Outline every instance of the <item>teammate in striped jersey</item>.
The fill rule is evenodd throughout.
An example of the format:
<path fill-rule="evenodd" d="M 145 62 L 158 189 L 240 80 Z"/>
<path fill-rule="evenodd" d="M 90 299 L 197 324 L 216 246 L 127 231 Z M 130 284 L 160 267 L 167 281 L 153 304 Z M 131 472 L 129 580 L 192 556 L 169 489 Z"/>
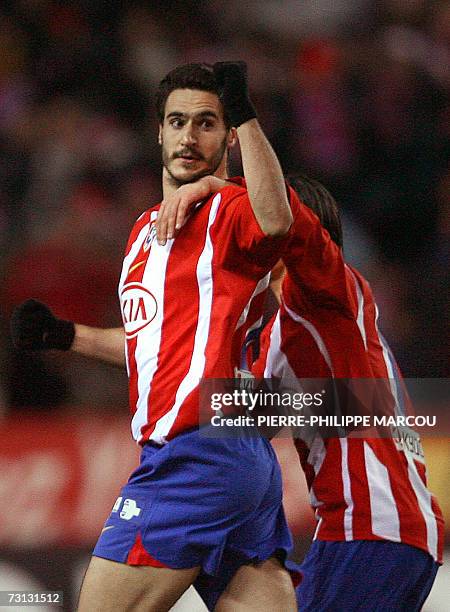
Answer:
<path fill-rule="evenodd" d="M 438 503 L 426 487 L 426 469 L 418 435 L 410 430 L 402 433 L 415 437 L 415 453 L 401 436 L 379 439 L 355 437 L 323 439 L 319 435 L 307 444 L 298 438 L 295 443 L 310 491 L 311 501 L 318 521 L 313 543 L 302 565 L 303 580 L 298 588 L 299 609 L 307 611 L 419 611 L 431 588 L 442 556 L 443 538 L 443 519 Z M 378 311 L 369 284 L 359 272 L 345 263 L 342 254 L 342 233 L 337 205 L 326 189 L 316 181 L 301 177 L 293 181 L 302 203 L 295 215 L 291 240 L 282 257 L 288 271 L 282 285 L 280 310 L 262 334 L 262 353 L 252 369 L 256 377 L 338 378 L 385 379 L 389 381 L 397 412 L 401 411 L 404 395 L 399 369 L 389 348 L 378 327 Z"/>
<path fill-rule="evenodd" d="M 302 565 L 303 579 L 297 590 L 300 610 L 320 612 L 351 610 L 406 612 L 420 610 L 431 588 L 442 556 L 443 540 L 443 519 L 438 503 L 426 486 L 426 470 L 420 442 L 415 432 L 409 430 L 388 438 L 362 438 L 358 431 L 358 437 L 326 438 L 317 435 L 307 442 L 296 438 L 295 443 L 307 481 L 318 522 L 313 544 Z M 342 232 L 337 204 L 326 189 L 316 181 L 303 177 L 291 180 L 303 203 L 293 207 L 294 221 L 283 257 L 287 270 L 280 295 L 281 278 L 276 289 L 281 307 L 261 334 L 261 354 L 251 369 L 256 378 L 274 378 L 289 381 L 289 391 L 302 378 L 380 379 L 389 383 L 388 399 L 397 412 L 403 410 L 407 399 L 400 372 L 390 349 L 378 328 L 378 311 L 369 285 L 359 272 L 345 263 L 342 253 Z M 225 584 L 223 580 L 196 583 L 197 588 L 211 610 Z M 184 192 L 184 208 L 189 207 L 206 185 L 206 178 L 189 187 Z M 221 182 L 215 178 L 208 183 L 217 190 Z M 414 445 L 407 443 L 413 436 Z"/>
<path fill-rule="evenodd" d="M 281 168 L 260 127 L 248 96 L 245 67 L 240 63 L 218 63 L 212 69 L 203 65 L 188 65 L 174 70 L 159 84 L 158 101 L 163 167 L 163 203 L 150 208 L 137 221 L 128 240 L 119 288 L 124 330 L 98 330 L 56 319 L 48 308 L 32 299 L 18 308 L 12 319 L 13 337 L 17 346 L 31 349 L 64 348 L 123 365 L 123 343 L 126 339 L 126 365 L 128 369 L 133 436 L 143 448 L 140 465 L 121 492 L 99 538 L 82 587 L 79 610 L 133 610 L 160 611 L 168 609 L 201 572 L 214 577 L 226 558 L 231 582 L 218 604 L 218 610 L 295 610 L 295 597 L 290 579 L 281 562 L 291 544 L 281 502 L 281 478 L 278 464 L 270 443 L 243 427 L 238 438 L 209 437 L 199 428 L 199 379 L 204 378 L 230 378 L 239 364 L 238 350 L 249 326 L 247 313 L 261 315 L 263 294 L 292 220 Z M 173 200 L 176 189 L 205 175 L 227 176 L 227 155 L 239 135 L 247 188 L 231 183 L 200 202 L 190 213 L 180 235 Z"/>

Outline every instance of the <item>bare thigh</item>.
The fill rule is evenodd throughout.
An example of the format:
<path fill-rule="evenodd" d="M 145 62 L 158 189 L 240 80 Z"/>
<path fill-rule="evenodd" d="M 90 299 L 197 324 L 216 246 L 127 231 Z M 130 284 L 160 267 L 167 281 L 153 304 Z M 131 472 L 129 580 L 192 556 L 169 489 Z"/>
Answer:
<path fill-rule="evenodd" d="M 215 608 L 215 612 L 266 612 L 271 609 L 280 612 L 297 612 L 297 606 L 294 588 L 289 574 L 277 559 L 273 558 L 258 564 L 241 566 L 234 576 L 221 596 Z"/>
<path fill-rule="evenodd" d="M 199 572 L 199 568 L 180 569 L 158 568 L 146 566 L 130 566 L 120 563 L 93 556 L 90 563 L 83 582 L 80 594 L 78 612 L 165 612 L 172 606 L 196 578 Z"/>

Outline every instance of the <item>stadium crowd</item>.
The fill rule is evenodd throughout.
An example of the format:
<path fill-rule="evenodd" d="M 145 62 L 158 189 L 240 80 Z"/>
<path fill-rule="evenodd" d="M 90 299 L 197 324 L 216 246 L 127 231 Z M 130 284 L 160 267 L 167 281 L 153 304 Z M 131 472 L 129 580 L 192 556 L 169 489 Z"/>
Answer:
<path fill-rule="evenodd" d="M 448 324 L 449 239 L 450 225 L 449 115 L 450 7 L 446 1 L 346 0 L 331 3 L 321 0 L 298 3 L 293 0 L 239 3 L 197 0 L 114 3 L 99 1 L 14 0 L 3 2 L 0 12 L 0 235 L 2 284 L 0 405 L 5 412 L 21 405 L 48 408 L 61 404 L 97 403 L 122 411 L 126 400 L 126 379 L 72 358 L 70 366 L 47 355 L 20 357 L 9 346 L 7 327 L 12 307 L 30 295 L 49 304 L 60 317 L 98 326 L 114 326 L 120 323 L 116 289 L 126 237 L 136 217 L 160 196 L 160 148 L 156 140 L 157 124 L 152 93 L 163 75 L 178 64 L 193 61 L 213 62 L 226 58 L 242 57 L 250 67 L 252 96 L 259 110 L 260 120 L 286 172 L 304 171 L 324 182 L 335 194 L 343 210 L 347 259 L 357 264 L 371 283 L 384 317 L 381 323 L 406 377 L 445 377 L 448 373 L 448 344 L 444 340 Z M 232 159 L 233 173 L 240 173 L 239 158 Z M 35 385 L 36 375 L 45 377 L 46 385 Z"/>

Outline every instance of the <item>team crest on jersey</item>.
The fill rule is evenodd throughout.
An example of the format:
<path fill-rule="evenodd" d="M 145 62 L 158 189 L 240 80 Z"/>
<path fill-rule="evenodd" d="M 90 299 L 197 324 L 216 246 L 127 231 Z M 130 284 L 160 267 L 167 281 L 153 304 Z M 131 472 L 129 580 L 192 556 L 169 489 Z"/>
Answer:
<path fill-rule="evenodd" d="M 155 228 L 156 220 L 158 215 L 158 211 L 152 211 L 150 214 L 150 224 L 148 232 L 143 244 L 143 250 L 144 252 L 148 251 L 154 240 L 156 236 L 156 226 Z"/>
<path fill-rule="evenodd" d="M 149 230 L 145 239 L 143 247 L 143 251 L 146 252 L 150 247 L 154 240 L 156 236 L 156 231 L 155 222 L 157 221 L 152 221 L 150 225 Z"/>
<path fill-rule="evenodd" d="M 126 337 L 130 339 L 134 337 L 143 329 L 151 323 L 157 314 L 157 303 L 155 298 L 152 293 L 139 282 L 134 282 L 124 285 L 120 295 L 122 316 L 125 330 Z"/>

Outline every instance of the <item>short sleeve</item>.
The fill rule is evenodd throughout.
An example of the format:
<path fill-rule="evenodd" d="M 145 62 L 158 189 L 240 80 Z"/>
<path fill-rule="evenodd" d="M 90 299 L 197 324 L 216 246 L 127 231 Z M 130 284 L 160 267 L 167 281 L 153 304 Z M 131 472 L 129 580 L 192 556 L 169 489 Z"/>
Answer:
<path fill-rule="evenodd" d="M 341 249 L 334 242 L 327 231 L 321 224 L 317 216 L 303 203 L 300 202 L 294 213 L 294 220 L 290 233 L 290 238 L 283 252 L 283 260 L 286 266 L 288 274 L 282 286 L 283 298 L 288 305 L 295 310 L 299 308 L 303 311 L 319 306 L 338 308 L 350 314 L 354 313 L 356 306 L 352 280 L 346 268 Z"/>
<path fill-rule="evenodd" d="M 220 250 L 221 264 L 226 268 L 241 266 L 242 271 L 254 271 L 266 273 L 273 267 L 280 257 L 280 253 L 288 240 L 289 234 L 275 237 L 266 235 L 261 229 L 252 209 L 246 190 L 233 186 L 224 188 L 221 192 L 222 200 L 219 213 L 212 229 L 212 235 Z"/>

